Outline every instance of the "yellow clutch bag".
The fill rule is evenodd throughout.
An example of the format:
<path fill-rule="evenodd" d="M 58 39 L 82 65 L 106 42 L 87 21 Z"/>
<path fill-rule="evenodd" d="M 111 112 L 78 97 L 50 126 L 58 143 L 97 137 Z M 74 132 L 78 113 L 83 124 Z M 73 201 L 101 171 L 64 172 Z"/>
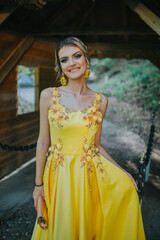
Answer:
<path fill-rule="evenodd" d="M 45 201 L 42 197 L 39 197 L 38 201 L 37 212 L 37 222 L 42 229 L 45 230 L 48 228 L 48 222 L 47 211 L 47 207 Z"/>

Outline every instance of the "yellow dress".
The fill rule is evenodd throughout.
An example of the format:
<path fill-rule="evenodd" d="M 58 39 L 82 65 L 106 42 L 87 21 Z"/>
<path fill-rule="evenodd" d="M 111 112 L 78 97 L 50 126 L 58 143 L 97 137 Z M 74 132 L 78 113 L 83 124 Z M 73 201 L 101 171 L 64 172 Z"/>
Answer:
<path fill-rule="evenodd" d="M 99 105 L 102 100 L 101 93 L 96 92 L 91 106 L 78 111 L 74 111 L 61 104 L 60 93 L 58 88 L 54 87 L 52 92 L 53 98 L 53 104 L 48 113 L 50 128 L 51 145 L 48 150 L 49 155 L 46 162 L 43 177 L 45 199 L 48 211 L 48 218 L 49 222 L 47 230 L 42 230 L 39 226 L 36 220 L 31 240 L 36 240 L 144 240 L 145 237 L 141 212 L 138 195 L 133 183 L 126 173 L 99 153 L 98 149 L 93 142 L 99 125 L 102 120 L 102 114 L 100 110 Z"/>

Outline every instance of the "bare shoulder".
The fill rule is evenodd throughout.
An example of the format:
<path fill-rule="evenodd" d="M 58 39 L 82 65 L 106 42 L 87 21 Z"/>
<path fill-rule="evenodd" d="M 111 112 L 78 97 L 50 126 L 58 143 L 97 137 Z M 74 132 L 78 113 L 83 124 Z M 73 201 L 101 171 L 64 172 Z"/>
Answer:
<path fill-rule="evenodd" d="M 52 88 L 50 87 L 42 90 L 40 96 L 41 94 L 41 97 L 46 99 L 50 97 L 52 90 Z"/>
<path fill-rule="evenodd" d="M 104 95 L 101 93 L 102 100 L 100 104 L 100 109 L 102 113 L 103 117 L 105 114 L 107 109 L 108 103 L 108 97 Z"/>
<path fill-rule="evenodd" d="M 108 102 L 108 97 L 104 95 L 101 93 L 102 99 L 102 105 L 106 105 Z"/>
<path fill-rule="evenodd" d="M 49 109 L 50 106 L 52 101 L 52 89 L 50 86 L 49 88 L 43 89 L 40 94 L 40 104 L 42 107 L 43 109 L 43 105 L 45 109 Z"/>

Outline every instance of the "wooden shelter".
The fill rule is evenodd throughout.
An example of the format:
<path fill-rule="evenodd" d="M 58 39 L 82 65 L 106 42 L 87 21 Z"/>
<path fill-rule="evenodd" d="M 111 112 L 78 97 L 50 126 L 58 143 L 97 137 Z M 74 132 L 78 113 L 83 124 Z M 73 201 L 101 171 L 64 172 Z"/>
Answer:
<path fill-rule="evenodd" d="M 20 146 L 37 142 L 39 126 L 39 97 L 41 90 L 47 87 L 56 86 L 54 67 L 54 53 L 57 43 L 68 36 L 77 36 L 88 45 L 90 57 L 95 57 L 102 58 L 106 57 L 117 58 L 137 58 L 148 59 L 160 68 L 160 2 L 157 0 L 152 1 L 148 0 L 139 1 L 135 0 L 122 0 L 118 1 L 104 0 L 99 1 L 97 0 L 30 0 L 1 0 L 0 3 L 0 143 L 4 144 Z M 35 66 L 36 74 L 36 85 L 35 89 L 36 93 L 36 111 L 20 115 L 17 114 L 17 65 Z M 13 151 L 0 149 L 0 179 L 27 161 L 35 155 L 35 148 L 27 151 Z"/>

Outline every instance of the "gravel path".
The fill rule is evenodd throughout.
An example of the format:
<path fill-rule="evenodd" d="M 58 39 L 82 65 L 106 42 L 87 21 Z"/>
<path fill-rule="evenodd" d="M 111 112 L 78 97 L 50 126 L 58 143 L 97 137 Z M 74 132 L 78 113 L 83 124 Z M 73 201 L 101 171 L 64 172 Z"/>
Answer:
<path fill-rule="evenodd" d="M 30 240 L 32 235 L 33 230 L 36 218 L 36 211 L 33 204 L 33 200 L 31 199 L 23 205 L 12 215 L 5 220 L 0 221 L 0 239 L 15 240 L 13 239 L 22 240 Z"/>

